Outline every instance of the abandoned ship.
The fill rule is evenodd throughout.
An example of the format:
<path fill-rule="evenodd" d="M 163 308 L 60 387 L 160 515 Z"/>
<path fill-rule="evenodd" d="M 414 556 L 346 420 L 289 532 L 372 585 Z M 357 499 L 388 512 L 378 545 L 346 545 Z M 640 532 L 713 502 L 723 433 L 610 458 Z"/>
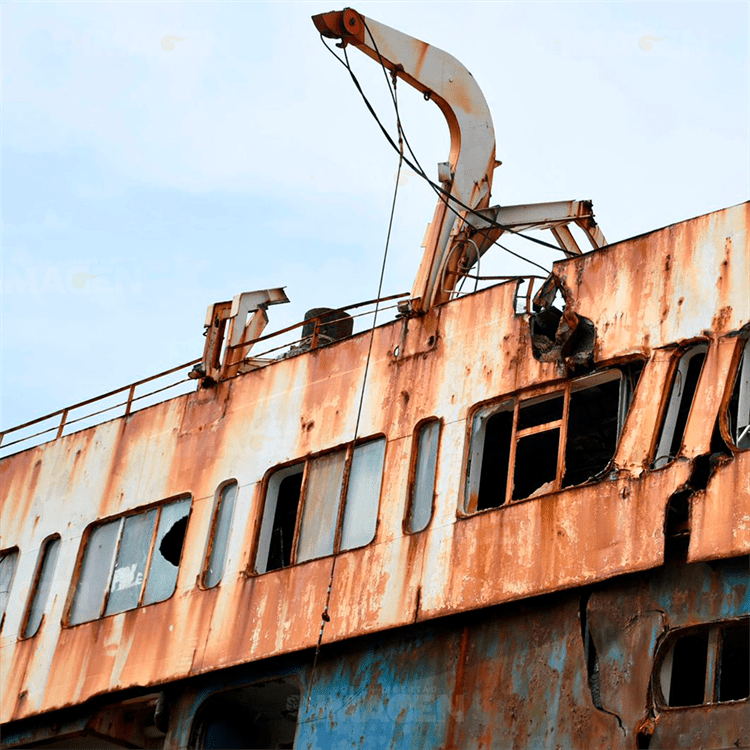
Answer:
<path fill-rule="evenodd" d="M 435 102 L 450 125 L 450 155 L 433 184 L 438 200 L 413 290 L 338 309 L 315 309 L 297 325 L 266 335 L 270 306 L 288 301 L 282 288 L 248 292 L 208 307 L 203 357 L 2 433 L 1 674 L 3 747 L 108 748 L 725 748 L 750 748 L 748 558 L 750 537 L 750 204 L 737 205 L 608 245 L 588 200 L 500 207 L 490 202 L 496 148 L 492 120 L 479 86 L 455 57 L 347 9 L 313 18 L 325 41 L 358 51 Z M 505 233 L 548 238 L 562 255 L 547 277 L 481 278 L 480 259 Z M 190 390 L 169 400 L 169 377 L 190 383 Z M 427 180 L 399 136 L 400 159 Z"/>

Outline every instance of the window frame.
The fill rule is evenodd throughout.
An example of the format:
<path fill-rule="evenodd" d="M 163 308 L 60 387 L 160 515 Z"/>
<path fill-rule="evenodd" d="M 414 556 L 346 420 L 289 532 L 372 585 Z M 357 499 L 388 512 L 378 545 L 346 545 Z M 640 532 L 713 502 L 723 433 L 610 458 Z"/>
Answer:
<path fill-rule="evenodd" d="M 739 628 L 750 619 L 745 616 L 730 620 L 724 620 L 677 628 L 669 631 L 657 648 L 651 674 L 651 685 L 655 703 L 660 710 L 667 711 L 693 710 L 713 706 L 720 706 L 736 704 L 750 701 L 750 695 L 740 699 L 719 701 L 718 697 L 721 668 L 721 655 L 724 632 L 735 628 Z M 703 699 L 701 703 L 677 706 L 670 705 L 668 696 L 664 696 L 663 670 L 668 657 L 678 640 L 686 636 L 698 635 L 707 633 L 706 671 L 705 675 Z"/>
<path fill-rule="evenodd" d="M 442 418 L 431 416 L 421 420 L 416 424 L 412 434 L 411 452 L 407 488 L 407 499 L 404 517 L 402 525 L 405 534 L 417 534 L 426 530 L 430 525 L 434 516 L 436 495 L 436 487 L 441 450 L 444 422 Z M 437 444 L 435 462 L 435 471 L 433 476 L 429 518 L 422 529 L 412 529 L 412 521 L 416 491 L 417 469 L 419 458 L 419 443 L 422 431 L 426 426 L 433 424 L 437 425 Z"/>
<path fill-rule="evenodd" d="M 76 627 L 146 607 L 160 604 L 172 598 L 177 590 L 177 582 L 185 550 L 190 520 L 193 508 L 193 493 L 186 492 L 115 515 L 93 521 L 84 529 L 61 625 L 66 628 Z M 146 559 L 141 589 L 137 605 L 117 612 L 106 613 L 110 595 L 113 578 L 121 546 L 124 526 L 126 519 L 139 515 L 144 515 L 153 510 L 158 511 L 154 521 L 152 535 Z M 188 512 L 186 516 L 186 528 L 179 560 L 177 566 L 177 576 L 174 589 L 166 599 L 148 603 L 144 602 L 160 525 L 163 508 L 177 502 L 190 500 Z M 93 534 L 97 529 L 116 521 L 120 522 L 104 588 L 104 593 L 98 616 L 93 618 L 73 623 L 71 619 L 82 574 L 87 550 Z"/>
<path fill-rule="evenodd" d="M 473 406 L 467 417 L 467 446 L 465 456 L 463 476 L 463 493 L 458 513 L 459 517 L 470 517 L 477 514 L 495 510 L 557 492 L 583 486 L 586 482 L 562 487 L 566 469 L 566 455 L 571 394 L 618 379 L 620 390 L 618 404 L 616 443 L 613 458 L 616 454 L 636 389 L 630 389 L 628 374 L 624 368 L 637 362 L 647 362 L 642 357 L 603 366 L 588 374 L 505 395 Z M 517 499 L 513 499 L 515 465 L 518 441 L 525 437 L 554 431 L 559 430 L 555 476 L 552 487 L 544 492 Z M 487 423 L 491 417 L 503 411 L 513 411 L 510 438 L 510 448 L 504 498 L 498 505 L 477 510 Z M 553 399 L 557 396 L 563 396 L 563 410 L 560 418 L 518 430 L 518 415 L 522 406 Z M 480 429 L 484 432 L 479 445 L 475 437 L 475 420 L 483 414 L 484 422 Z"/>
<path fill-rule="evenodd" d="M 692 340 L 689 344 L 675 349 L 670 360 L 670 365 L 666 380 L 666 385 L 662 390 L 662 396 L 651 447 L 649 451 L 649 466 L 651 470 L 658 470 L 669 466 L 680 456 L 684 443 L 685 433 L 693 411 L 696 397 L 700 393 L 701 382 L 709 354 L 711 350 L 711 340 L 704 338 Z M 659 450 L 664 438 L 664 432 L 667 418 L 672 407 L 673 398 L 682 398 L 673 395 L 674 386 L 682 361 L 690 351 L 694 351 L 690 359 L 701 353 L 703 349 L 704 359 L 698 377 L 683 431 L 680 444 L 674 456 L 660 454 Z M 674 425 L 670 442 L 674 441 Z M 690 361 L 688 360 L 685 370 L 689 369 Z M 679 401 L 676 409 L 679 416 Z"/>
<path fill-rule="evenodd" d="M 379 525 L 388 447 L 388 437 L 381 432 L 342 445 L 274 466 L 267 471 L 261 483 L 261 501 L 248 564 L 245 566 L 246 575 L 254 577 L 283 570 L 357 549 L 362 549 L 373 543 L 376 538 Z M 341 484 L 339 492 L 332 552 L 298 561 L 300 533 L 304 514 L 309 477 L 310 464 L 316 460 L 344 451 L 345 453 Z M 346 549 L 341 548 L 344 522 L 352 461 L 356 447 L 383 440 L 383 461 L 377 507 L 375 511 L 375 523 L 372 538 L 366 544 Z M 296 514 L 293 539 L 289 565 L 262 571 L 258 570 L 258 559 L 261 549 L 261 539 L 264 529 L 264 520 L 267 512 L 269 485 L 276 474 L 289 471 L 288 476 L 292 476 L 297 473 L 288 470 L 302 466 L 302 477 Z M 268 553 L 270 556 L 271 542 L 268 543 Z M 269 516 L 270 524 L 273 525 L 273 516 Z M 279 503 L 277 494 L 275 503 Z M 274 504 L 274 515 L 277 510 Z"/>
<path fill-rule="evenodd" d="M 231 486 L 235 485 L 235 493 L 230 523 L 230 530 L 227 536 L 226 543 L 227 549 L 231 535 L 231 528 L 237 508 L 237 501 L 240 487 L 237 478 L 230 478 L 220 483 L 216 490 L 214 504 L 204 553 L 202 570 L 198 578 L 198 586 L 203 590 L 209 590 L 215 588 L 221 584 L 225 570 L 227 559 L 226 551 L 220 574 L 216 582 L 210 586 L 206 583 L 214 547 L 216 531 L 224 499 L 224 492 Z"/>
<path fill-rule="evenodd" d="M 15 555 L 15 560 L 13 564 L 12 572 L 8 584 L 8 598 L 0 614 L 0 633 L 2 632 L 8 611 L 8 606 L 11 602 L 11 596 L 10 596 L 21 556 L 20 548 L 16 545 L 0 550 L 0 559 L 4 559 L 11 555 Z"/>
<path fill-rule="evenodd" d="M 25 640 L 35 637 L 44 624 L 47 614 L 46 609 L 54 576 L 59 560 L 60 550 L 58 545 L 57 557 L 50 572 L 52 580 L 45 596 L 43 611 L 37 626 L 32 633 L 26 633 L 34 604 L 39 593 L 39 586 L 51 544 L 55 542 L 59 545 L 63 542 L 59 533 L 55 533 L 46 537 L 40 546 L 31 586 L 30 586 L 24 613 L 19 631 L 19 640 Z"/>
<path fill-rule="evenodd" d="M 750 371 L 750 332 L 745 332 L 739 337 L 733 357 L 727 382 L 722 399 L 719 414 L 719 428 L 723 439 L 728 448 L 734 453 L 740 453 L 748 450 L 748 448 L 742 448 L 738 446 L 737 436 L 730 431 L 728 410 L 736 387 L 737 388 L 739 379 L 746 375 L 746 370 Z M 750 399 L 750 387 L 745 395 Z M 740 384 L 740 400 L 743 394 Z M 741 406 L 738 402 L 738 414 Z"/>

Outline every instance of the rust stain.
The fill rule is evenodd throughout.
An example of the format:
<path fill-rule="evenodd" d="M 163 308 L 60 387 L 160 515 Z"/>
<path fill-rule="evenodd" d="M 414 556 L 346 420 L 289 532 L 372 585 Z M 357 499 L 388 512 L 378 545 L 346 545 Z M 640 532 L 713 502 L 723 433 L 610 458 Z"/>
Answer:
<path fill-rule="evenodd" d="M 450 713 L 446 733 L 446 750 L 451 750 L 458 747 L 457 740 L 458 727 L 463 723 L 464 713 L 466 709 L 465 692 L 465 683 L 468 650 L 469 646 L 470 630 L 466 625 L 462 631 L 456 662 L 456 674 L 453 685 L 450 702 Z"/>

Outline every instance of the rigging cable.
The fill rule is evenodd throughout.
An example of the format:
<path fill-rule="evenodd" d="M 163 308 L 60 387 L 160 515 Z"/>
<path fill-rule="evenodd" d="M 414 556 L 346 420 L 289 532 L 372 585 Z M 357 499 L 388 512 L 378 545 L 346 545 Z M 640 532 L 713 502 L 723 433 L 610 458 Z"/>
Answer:
<path fill-rule="evenodd" d="M 525 234 L 494 220 L 465 204 L 440 185 L 431 180 L 419 163 L 404 133 L 403 134 L 406 144 L 416 164 L 404 156 L 404 162 L 419 176 L 428 183 L 438 196 L 455 215 L 462 221 L 466 220 L 448 203 L 451 201 L 486 222 L 491 226 L 521 237 L 531 242 L 559 252 L 565 252 L 562 248 L 537 238 Z M 398 152 L 398 147 L 378 116 L 362 88 L 349 63 L 345 45 L 343 49 L 345 60 L 341 59 L 325 42 L 325 38 L 321 34 L 321 40 L 326 48 L 340 64 L 346 68 L 366 106 L 380 128 L 389 144 Z M 386 70 L 383 59 L 373 38 L 374 45 L 384 71 Z M 523 256 L 517 256 L 528 262 L 533 264 L 549 273 L 545 268 Z M 505 247 L 495 242 L 498 246 L 507 251 Z"/>
<path fill-rule="evenodd" d="M 371 357 L 381 297 L 388 254 L 394 219 L 400 179 L 403 164 L 405 160 L 403 152 L 403 140 L 399 138 L 400 148 L 398 166 L 383 256 L 373 319 L 359 400 L 352 443 L 353 447 L 358 437 L 365 392 Z M 313 662 L 307 694 L 306 707 L 306 712 L 309 712 L 311 694 L 326 623 L 330 621 L 329 608 L 336 564 L 338 556 L 334 554 L 332 562 L 326 597 L 325 607 L 321 616 L 321 624 Z M 397 112 L 397 126 L 401 134 L 401 124 Z"/>
<path fill-rule="evenodd" d="M 343 48 L 345 61 L 340 58 L 325 42 L 324 38 L 321 34 L 321 40 L 326 48 L 340 64 L 346 68 L 368 109 L 388 141 L 401 155 L 401 159 L 419 176 L 429 184 L 438 197 L 455 216 L 463 222 L 466 221 L 449 202 L 448 199 L 452 200 L 487 222 L 491 225 L 546 247 L 559 251 L 562 249 L 544 241 L 526 235 L 503 225 L 483 215 L 467 206 L 435 183 L 428 177 L 420 165 L 416 166 L 407 157 L 403 156 L 403 150 L 396 146 L 391 136 L 385 128 L 362 89 L 360 84 L 349 63 L 346 47 Z M 506 247 L 496 240 L 492 242 L 506 252 L 538 268 L 549 275 L 551 271 L 540 264 Z M 400 133 L 418 165 L 418 162 L 401 126 Z M 400 116 L 397 109 L 397 117 L 400 127 Z M 385 72 L 385 66 L 381 64 Z"/>

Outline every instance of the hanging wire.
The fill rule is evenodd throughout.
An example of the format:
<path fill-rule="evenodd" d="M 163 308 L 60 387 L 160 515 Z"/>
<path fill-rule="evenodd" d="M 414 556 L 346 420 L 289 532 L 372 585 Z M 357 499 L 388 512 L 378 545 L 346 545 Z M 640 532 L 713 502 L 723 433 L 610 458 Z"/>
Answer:
<path fill-rule="evenodd" d="M 356 442 L 359 432 L 365 392 L 371 358 L 378 313 L 382 291 L 387 260 L 394 219 L 401 172 L 404 161 L 403 146 L 403 140 L 399 136 L 399 160 L 385 244 L 376 299 L 375 309 L 360 393 L 357 415 L 352 443 Z M 338 557 L 334 554 L 332 562 L 324 609 L 321 615 L 321 624 L 313 662 L 311 674 L 307 692 L 306 712 L 309 712 L 312 689 L 314 682 L 318 659 L 321 648 L 326 623 L 330 621 L 329 610 L 336 564 Z M 397 114 L 397 126 L 400 134 L 402 132 L 400 120 Z"/>

